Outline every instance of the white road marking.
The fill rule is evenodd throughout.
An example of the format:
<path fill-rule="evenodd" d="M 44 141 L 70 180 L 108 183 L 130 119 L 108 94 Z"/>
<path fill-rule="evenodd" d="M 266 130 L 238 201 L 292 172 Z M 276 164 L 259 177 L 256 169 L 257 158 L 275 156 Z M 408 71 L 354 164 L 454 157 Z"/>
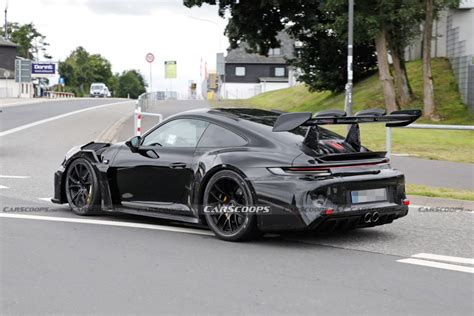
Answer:
<path fill-rule="evenodd" d="M 45 119 L 24 125 L 11 129 L 1 132 L 0 133 L 0 137 L 15 133 L 35 126 L 46 123 L 66 117 L 84 112 L 115 105 L 124 103 L 131 102 L 130 100 L 126 101 L 118 102 L 106 104 L 87 108 L 66 113 Z"/>
<path fill-rule="evenodd" d="M 38 200 L 49 202 L 51 202 L 52 204 L 51 199 L 50 197 L 47 198 L 38 198 Z"/>
<path fill-rule="evenodd" d="M 417 265 L 436 268 L 469 273 L 474 273 L 474 268 L 470 267 L 456 265 L 450 264 L 431 261 L 422 260 L 410 258 L 406 258 L 408 259 L 401 259 L 396 261 L 398 262 Z"/>
<path fill-rule="evenodd" d="M 0 184 L 0 189 L 8 189 L 8 187 L 1 185 Z"/>
<path fill-rule="evenodd" d="M 6 175 L 0 175 L 0 178 L 4 178 L 17 179 L 26 179 L 31 177 L 29 176 L 22 176 Z"/>
<path fill-rule="evenodd" d="M 186 233 L 201 235 L 212 236 L 213 234 L 209 231 L 201 230 L 197 229 L 176 227 L 159 225 L 146 224 L 126 222 L 104 220 L 88 219 L 68 218 L 60 217 L 44 216 L 34 215 L 14 214 L 10 213 L 0 213 L 0 217 L 7 218 L 21 219 L 40 220 L 47 221 L 64 222 L 73 223 L 90 224 L 99 225 L 114 226 L 123 227 L 138 228 L 156 230 Z"/>
<path fill-rule="evenodd" d="M 424 253 L 421 253 L 410 256 L 413 258 L 425 259 L 429 260 L 442 261 L 458 263 L 463 264 L 467 264 L 474 265 L 474 259 L 472 258 L 465 258 L 449 256 L 438 255 L 434 254 Z"/>

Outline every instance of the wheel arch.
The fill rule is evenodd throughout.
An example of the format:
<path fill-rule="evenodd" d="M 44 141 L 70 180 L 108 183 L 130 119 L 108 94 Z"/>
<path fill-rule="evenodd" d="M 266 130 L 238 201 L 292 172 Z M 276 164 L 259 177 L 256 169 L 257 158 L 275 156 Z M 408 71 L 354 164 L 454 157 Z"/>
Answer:
<path fill-rule="evenodd" d="M 221 171 L 228 170 L 232 171 L 238 174 L 243 178 L 249 189 L 251 193 L 253 202 L 256 202 L 257 196 L 254 188 L 252 182 L 248 179 L 246 175 L 242 170 L 235 166 L 231 164 L 219 164 L 210 169 L 204 176 L 201 181 L 199 187 L 197 196 L 195 200 L 198 206 L 198 212 L 200 220 L 204 223 L 206 223 L 206 221 L 202 211 L 202 207 L 205 189 L 208 183 L 212 176 Z"/>
<path fill-rule="evenodd" d="M 61 200 L 65 202 L 67 201 L 65 188 L 67 172 L 71 164 L 78 159 L 82 158 L 88 160 L 98 175 L 99 175 L 99 171 L 96 166 L 96 164 L 100 162 L 99 161 L 95 152 L 88 150 L 84 150 L 86 151 L 80 151 L 75 154 L 66 161 L 64 165 L 64 171 L 61 177 L 61 186 L 60 188 Z M 100 183 L 99 186 L 101 187 Z M 99 180 L 100 182 L 100 177 Z"/>

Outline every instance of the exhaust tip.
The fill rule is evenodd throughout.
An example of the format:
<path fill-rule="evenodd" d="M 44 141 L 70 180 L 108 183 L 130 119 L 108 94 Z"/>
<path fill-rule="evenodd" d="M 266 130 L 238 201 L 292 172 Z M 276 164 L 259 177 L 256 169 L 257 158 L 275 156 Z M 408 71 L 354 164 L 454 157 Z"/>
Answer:
<path fill-rule="evenodd" d="M 372 215 L 372 220 L 374 223 L 378 221 L 380 218 L 380 216 L 378 212 L 374 212 Z"/>
<path fill-rule="evenodd" d="M 364 222 L 366 223 L 370 223 L 372 218 L 372 214 L 370 213 L 366 213 L 363 218 Z"/>

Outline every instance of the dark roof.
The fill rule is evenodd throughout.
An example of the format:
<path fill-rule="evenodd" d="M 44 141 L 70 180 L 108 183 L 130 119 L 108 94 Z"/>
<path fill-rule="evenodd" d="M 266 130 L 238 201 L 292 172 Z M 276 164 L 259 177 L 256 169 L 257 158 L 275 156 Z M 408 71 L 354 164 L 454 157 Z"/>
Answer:
<path fill-rule="evenodd" d="M 5 39 L 4 37 L 0 37 L 0 46 L 7 47 L 17 47 L 18 45 L 10 41 Z"/>
<path fill-rule="evenodd" d="M 248 45 L 245 43 L 241 43 L 238 48 L 230 50 L 225 58 L 225 62 L 229 64 L 247 64 L 251 63 L 258 64 L 287 64 L 286 58 L 292 58 L 294 53 L 294 42 L 286 32 L 280 32 L 277 37 L 280 41 L 281 45 L 280 47 L 281 51 L 281 56 L 265 56 L 255 53 L 247 53 Z"/>

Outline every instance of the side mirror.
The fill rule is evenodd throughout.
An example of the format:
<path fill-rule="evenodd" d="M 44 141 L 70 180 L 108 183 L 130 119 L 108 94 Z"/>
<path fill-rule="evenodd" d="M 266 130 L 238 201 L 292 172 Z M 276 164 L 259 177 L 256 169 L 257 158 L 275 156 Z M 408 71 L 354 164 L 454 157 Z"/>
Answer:
<path fill-rule="evenodd" d="M 125 144 L 133 150 L 138 150 L 140 146 L 142 140 L 140 136 L 134 136 L 125 143 Z"/>

